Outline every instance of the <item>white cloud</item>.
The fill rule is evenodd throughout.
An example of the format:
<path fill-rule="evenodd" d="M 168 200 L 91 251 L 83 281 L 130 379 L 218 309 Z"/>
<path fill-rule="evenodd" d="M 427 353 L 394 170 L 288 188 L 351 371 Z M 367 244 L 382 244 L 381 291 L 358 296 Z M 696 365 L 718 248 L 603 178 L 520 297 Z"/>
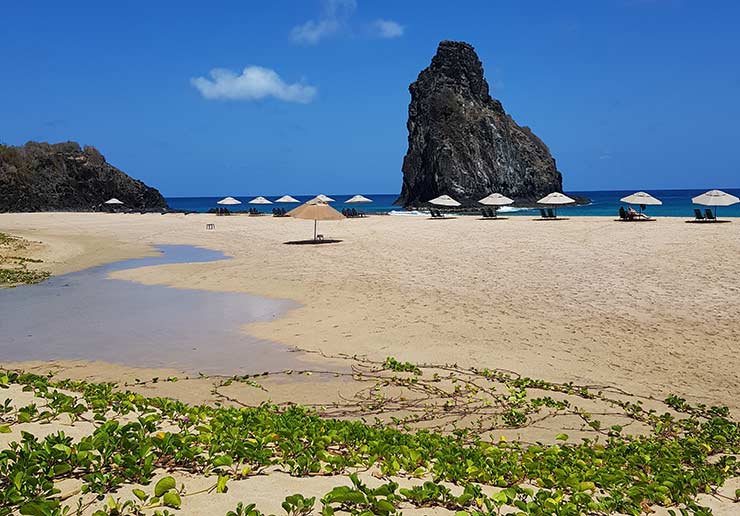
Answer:
<path fill-rule="evenodd" d="M 271 97 L 288 102 L 308 103 L 312 101 L 316 95 L 317 91 L 315 87 L 300 83 L 287 84 L 273 69 L 256 66 L 249 66 L 239 75 L 228 69 L 212 69 L 209 74 L 210 78 L 203 77 L 191 78 L 191 84 L 207 99 L 228 99 L 253 101 Z"/>
<path fill-rule="evenodd" d="M 311 20 L 302 25 L 294 27 L 291 31 L 291 40 L 297 43 L 310 44 L 310 45 L 317 44 L 321 39 L 338 31 L 340 24 L 335 20 L 324 19 L 324 20 L 315 21 Z"/>
<path fill-rule="evenodd" d="M 372 23 L 373 30 L 378 37 L 389 39 L 403 36 L 405 28 L 397 22 L 390 20 L 379 19 Z"/>
<path fill-rule="evenodd" d="M 343 27 L 355 11 L 357 7 L 356 0 L 323 0 L 323 5 L 321 17 L 317 20 L 310 20 L 303 24 L 293 28 L 290 34 L 291 40 L 297 43 L 308 44 L 317 44 L 320 40 L 337 32 Z"/>

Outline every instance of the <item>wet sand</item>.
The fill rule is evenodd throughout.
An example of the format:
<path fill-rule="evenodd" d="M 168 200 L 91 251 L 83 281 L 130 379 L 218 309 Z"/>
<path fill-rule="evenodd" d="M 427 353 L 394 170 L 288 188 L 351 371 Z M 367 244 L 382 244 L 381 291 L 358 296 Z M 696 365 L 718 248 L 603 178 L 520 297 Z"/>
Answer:
<path fill-rule="evenodd" d="M 299 306 L 294 302 L 241 293 L 225 293 L 172 288 L 109 278 L 111 272 L 178 263 L 201 263 L 228 259 L 223 253 L 191 246 L 168 245 L 156 247 L 157 256 L 126 260 L 54 277 L 40 284 L 0 290 L 0 312 L 3 316 L 0 356 L 7 362 L 42 360 L 91 360 L 143 367 L 164 367 L 193 374 L 253 374 L 269 370 L 306 367 L 299 354 L 284 345 L 251 336 L 239 329 L 246 323 L 274 319 Z"/>

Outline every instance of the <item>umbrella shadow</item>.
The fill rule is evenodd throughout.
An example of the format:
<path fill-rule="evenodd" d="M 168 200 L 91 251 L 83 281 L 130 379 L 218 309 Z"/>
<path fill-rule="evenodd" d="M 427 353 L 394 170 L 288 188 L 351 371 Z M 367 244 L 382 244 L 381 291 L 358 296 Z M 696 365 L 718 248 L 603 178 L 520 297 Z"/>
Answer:
<path fill-rule="evenodd" d="M 687 223 L 698 224 L 706 224 L 708 225 L 722 223 L 729 223 L 733 222 L 731 220 L 721 219 L 722 220 L 716 219 L 718 220 L 713 220 L 709 221 L 705 220 L 688 220 L 684 221 Z"/>
<path fill-rule="evenodd" d="M 328 244 L 339 243 L 343 241 L 339 239 L 324 239 L 320 240 L 308 239 L 309 240 L 288 241 L 283 243 L 286 245 L 313 245 Z"/>

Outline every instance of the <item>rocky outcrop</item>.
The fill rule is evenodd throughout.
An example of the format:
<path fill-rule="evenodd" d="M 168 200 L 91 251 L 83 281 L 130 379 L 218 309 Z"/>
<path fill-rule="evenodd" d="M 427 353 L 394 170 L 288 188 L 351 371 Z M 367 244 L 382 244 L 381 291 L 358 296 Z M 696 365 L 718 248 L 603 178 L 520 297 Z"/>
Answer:
<path fill-rule="evenodd" d="M 99 209 L 102 203 L 113 197 L 123 201 L 125 208 L 141 210 L 158 210 L 168 208 L 167 204 L 160 192 L 131 177 L 108 163 L 99 151 L 89 146 L 82 148 L 75 142 L 53 144 L 30 142 L 20 147 L 0 145 L 0 212 L 57 211 L 61 210 L 80 211 Z"/>
<path fill-rule="evenodd" d="M 562 191 L 562 177 L 548 148 L 528 127 L 519 126 L 505 111 L 501 103 L 490 96 L 482 65 L 473 47 L 463 42 L 442 41 L 429 67 L 422 71 L 415 82 L 410 85 L 411 101 L 409 106 L 408 131 L 408 150 L 403 163 L 403 188 L 397 204 L 408 206 L 417 206 L 439 195 L 448 194 L 467 205 L 494 192 L 498 192 L 517 200 L 521 204 L 530 203 L 553 191 Z"/>

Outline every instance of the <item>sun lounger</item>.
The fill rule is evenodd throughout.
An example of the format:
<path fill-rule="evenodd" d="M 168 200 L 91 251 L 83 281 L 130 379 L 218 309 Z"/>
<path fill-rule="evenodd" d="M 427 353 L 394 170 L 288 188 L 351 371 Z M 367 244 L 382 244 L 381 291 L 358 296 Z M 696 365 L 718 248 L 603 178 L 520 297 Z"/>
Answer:
<path fill-rule="evenodd" d="M 627 212 L 623 206 L 620 206 L 619 211 L 619 216 L 620 220 L 624 221 L 628 221 L 631 219 L 630 218 Z"/>
<path fill-rule="evenodd" d="M 716 222 L 717 220 L 712 210 L 707 208 L 705 211 L 705 217 L 707 221 Z"/>
<path fill-rule="evenodd" d="M 548 218 L 548 215 L 545 209 L 540 208 L 539 210 L 540 212 L 541 218 L 546 219 Z"/>
<path fill-rule="evenodd" d="M 553 219 L 557 218 L 555 214 L 553 209 L 547 209 L 547 212 L 548 218 Z"/>
<path fill-rule="evenodd" d="M 706 220 L 701 210 L 696 208 L 694 209 L 695 219 L 697 221 L 704 221 Z"/>

